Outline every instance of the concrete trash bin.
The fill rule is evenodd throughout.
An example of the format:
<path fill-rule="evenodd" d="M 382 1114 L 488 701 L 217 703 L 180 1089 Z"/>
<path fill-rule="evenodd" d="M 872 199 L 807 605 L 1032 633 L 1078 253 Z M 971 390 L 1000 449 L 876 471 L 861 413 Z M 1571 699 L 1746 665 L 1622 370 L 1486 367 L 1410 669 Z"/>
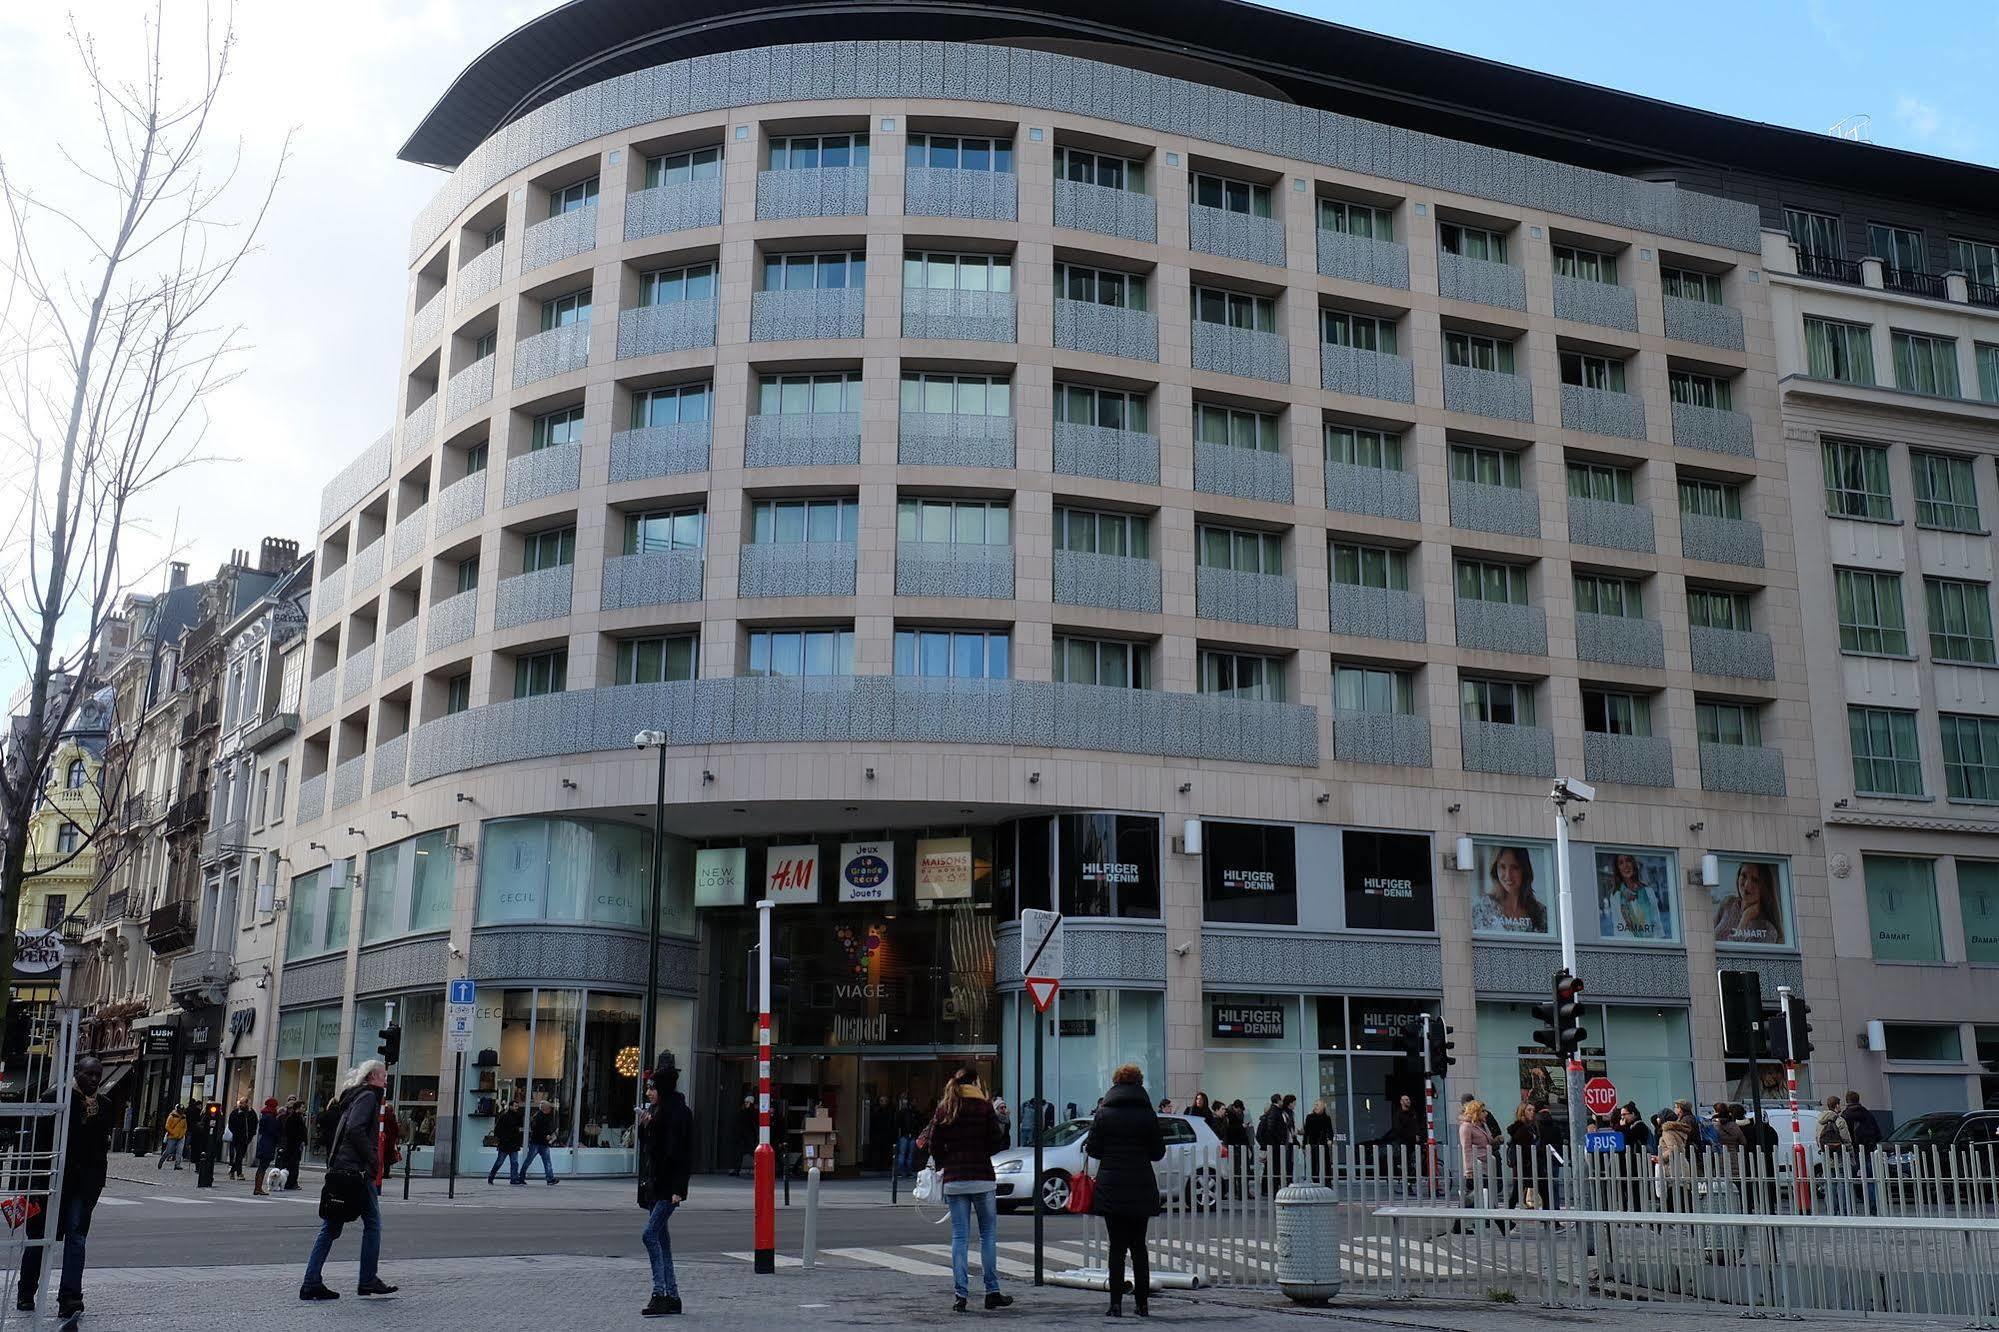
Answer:
<path fill-rule="evenodd" d="M 1282 1188 L 1275 1197 L 1275 1270 L 1278 1287 L 1289 1300 L 1305 1304 L 1324 1304 L 1339 1294 L 1342 1284 L 1338 1198 L 1331 1189 L 1315 1183 L 1295 1183 Z"/>

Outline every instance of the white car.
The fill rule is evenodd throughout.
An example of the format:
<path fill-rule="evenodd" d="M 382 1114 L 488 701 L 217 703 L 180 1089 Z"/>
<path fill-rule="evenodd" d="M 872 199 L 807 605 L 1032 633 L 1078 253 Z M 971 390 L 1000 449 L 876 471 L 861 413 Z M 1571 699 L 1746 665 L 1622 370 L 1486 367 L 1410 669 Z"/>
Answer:
<path fill-rule="evenodd" d="M 1162 1205 L 1180 1204 L 1204 1210 L 1216 1207 L 1221 1195 L 1221 1172 L 1217 1167 L 1226 1160 L 1226 1150 L 1205 1122 L 1171 1114 L 1159 1116 L 1167 1147 L 1165 1159 L 1154 1165 L 1162 1193 Z M 1066 1212 L 1070 1197 L 1070 1180 L 1084 1168 L 1083 1145 L 1093 1121 L 1079 1118 L 1054 1126 L 1042 1145 L 1042 1195 L 1047 1212 Z M 992 1157 L 997 1183 L 996 1203 L 1002 1211 L 1032 1204 L 1031 1181 L 1034 1151 L 1031 1146 L 1008 1149 Z"/>

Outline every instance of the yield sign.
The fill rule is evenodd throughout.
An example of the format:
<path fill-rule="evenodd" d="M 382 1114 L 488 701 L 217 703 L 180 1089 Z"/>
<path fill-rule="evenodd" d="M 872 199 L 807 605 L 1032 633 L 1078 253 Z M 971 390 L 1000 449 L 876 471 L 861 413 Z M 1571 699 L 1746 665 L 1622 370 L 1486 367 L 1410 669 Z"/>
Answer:
<path fill-rule="evenodd" d="M 1025 986 L 1037 1012 L 1046 1013 L 1053 1003 L 1059 989 L 1060 981 L 1054 978 L 1028 977 L 1025 981 Z"/>

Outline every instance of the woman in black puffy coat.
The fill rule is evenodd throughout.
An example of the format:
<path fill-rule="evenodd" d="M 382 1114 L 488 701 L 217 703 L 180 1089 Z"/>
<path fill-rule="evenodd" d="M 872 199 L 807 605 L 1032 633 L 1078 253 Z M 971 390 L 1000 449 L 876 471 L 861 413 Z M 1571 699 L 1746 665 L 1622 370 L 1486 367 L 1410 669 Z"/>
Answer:
<path fill-rule="evenodd" d="M 1084 1146 L 1085 1156 L 1098 1162 L 1091 1211 L 1105 1221 L 1109 1248 L 1109 1315 L 1121 1317 L 1126 1257 L 1130 1258 L 1138 1316 L 1149 1317 L 1149 1264 L 1144 1245 L 1149 1218 L 1160 1208 L 1160 1192 L 1152 1165 L 1165 1157 L 1165 1142 L 1159 1119 L 1143 1086 L 1141 1069 L 1132 1063 L 1116 1069 L 1112 1086 L 1101 1101 Z"/>

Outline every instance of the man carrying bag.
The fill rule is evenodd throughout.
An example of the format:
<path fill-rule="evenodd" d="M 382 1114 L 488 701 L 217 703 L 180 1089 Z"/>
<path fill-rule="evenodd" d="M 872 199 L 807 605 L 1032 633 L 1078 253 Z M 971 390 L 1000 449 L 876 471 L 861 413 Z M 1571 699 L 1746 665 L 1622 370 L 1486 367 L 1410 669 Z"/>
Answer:
<path fill-rule="evenodd" d="M 358 1219 L 363 1225 L 357 1295 L 390 1295 L 399 1288 L 380 1281 L 377 1270 L 381 1240 L 379 1186 L 386 1160 L 380 1144 L 382 1102 L 387 1079 L 386 1068 L 380 1060 L 369 1060 L 353 1069 L 336 1105 L 339 1113 L 330 1137 L 328 1162 L 319 1208 L 322 1224 L 312 1249 L 298 1298 L 305 1301 L 337 1300 L 338 1294 L 325 1286 L 321 1272 L 332 1247 L 348 1223 Z"/>

